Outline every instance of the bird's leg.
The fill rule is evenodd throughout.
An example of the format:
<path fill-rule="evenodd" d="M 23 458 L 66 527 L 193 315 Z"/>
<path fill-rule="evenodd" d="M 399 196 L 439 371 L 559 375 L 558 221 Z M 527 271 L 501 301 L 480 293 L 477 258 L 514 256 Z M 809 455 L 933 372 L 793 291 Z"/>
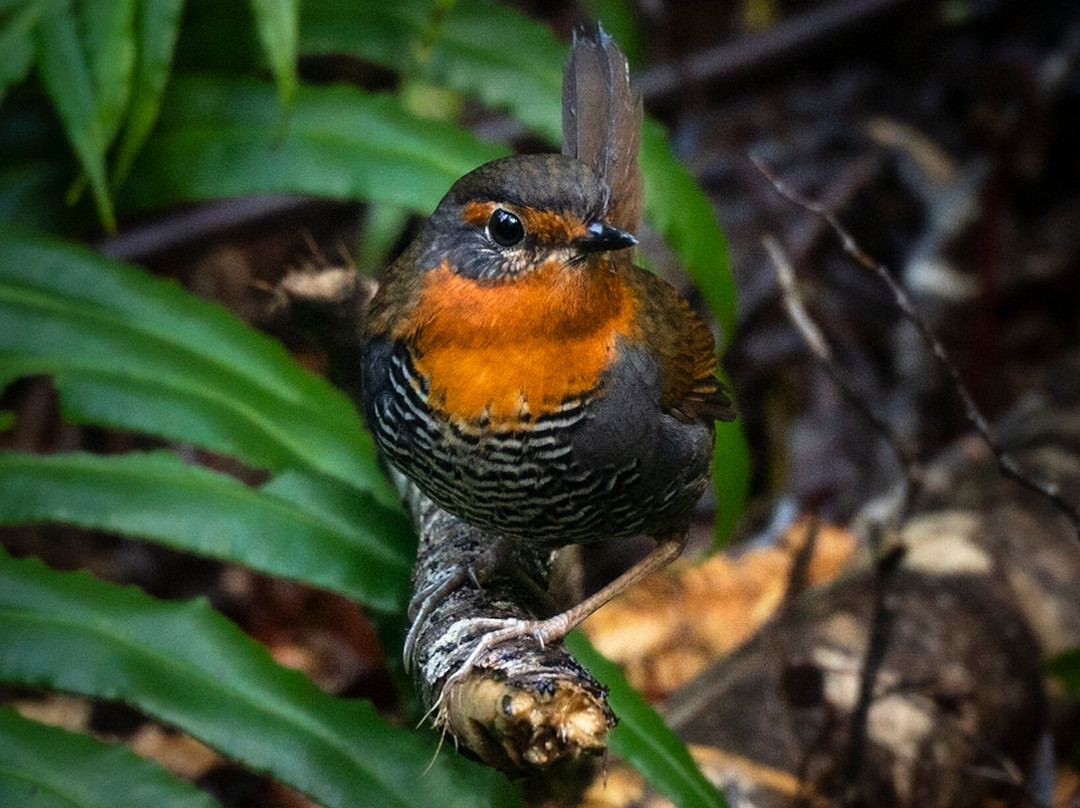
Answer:
<path fill-rule="evenodd" d="M 658 545 L 645 557 L 605 586 L 579 603 L 552 617 L 541 621 L 531 621 L 537 624 L 531 632 L 542 645 L 560 640 L 592 614 L 627 589 L 653 572 L 665 567 L 679 557 L 686 545 L 688 534 L 684 532 L 679 535 L 659 540 Z"/>
<path fill-rule="evenodd" d="M 465 630 L 487 630 L 457 670 L 444 682 L 437 706 L 450 685 L 468 675 L 491 649 L 510 640 L 530 635 L 542 646 L 559 641 L 588 617 L 622 592 L 648 575 L 668 565 L 680 555 L 686 544 L 688 534 L 684 532 L 678 535 L 660 540 L 657 546 L 647 556 L 595 593 L 574 606 L 547 619 L 537 620 L 476 618 L 468 621 Z"/>

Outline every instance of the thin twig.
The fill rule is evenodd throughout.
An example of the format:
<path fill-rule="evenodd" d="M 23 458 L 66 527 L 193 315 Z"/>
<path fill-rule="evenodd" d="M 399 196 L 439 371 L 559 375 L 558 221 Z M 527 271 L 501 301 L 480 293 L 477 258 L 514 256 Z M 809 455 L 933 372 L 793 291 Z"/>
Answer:
<path fill-rule="evenodd" d="M 811 316 L 802 301 L 791 264 L 777 239 L 769 234 L 761 240 L 776 271 L 783 304 L 790 320 L 815 358 L 848 400 L 888 443 L 904 469 L 904 494 L 890 521 L 894 533 L 906 519 L 921 487 L 923 476 L 921 464 L 842 372 L 835 361 L 824 335 Z M 876 566 L 874 604 L 870 622 L 870 630 L 861 670 L 859 697 L 850 719 L 849 739 L 844 757 L 842 773 L 845 787 L 838 795 L 836 804 L 842 806 L 850 802 L 865 759 L 867 723 L 876 683 L 889 643 L 893 616 L 887 600 L 888 585 L 902 555 L 901 546 L 894 546 L 892 550 L 879 555 Z"/>
<path fill-rule="evenodd" d="M 1003 473 L 1024 486 L 1046 497 L 1063 514 L 1070 520 L 1080 538 L 1080 511 L 1062 497 L 1058 486 L 1052 482 L 1040 479 L 1020 468 L 1014 459 L 1001 447 L 988 422 L 979 409 L 962 380 L 956 367 L 949 358 L 944 347 L 917 312 L 904 290 L 893 278 L 885 266 L 871 258 L 860 246 L 830 210 L 800 195 L 781 181 L 759 156 L 751 154 L 750 159 L 781 196 L 825 221 L 840 239 L 843 249 L 861 265 L 879 277 L 892 293 L 895 303 L 908 321 L 913 325 L 939 364 L 948 375 L 957 394 L 961 399 L 967 418 L 994 456 Z"/>
<path fill-rule="evenodd" d="M 889 647 L 895 615 L 889 600 L 889 588 L 904 556 L 903 545 L 895 545 L 882 552 L 880 535 L 872 541 L 879 555 L 875 564 L 874 597 L 866 649 L 863 661 L 858 700 L 851 714 L 849 736 L 843 764 L 842 775 L 845 788 L 838 795 L 838 804 L 845 805 L 851 800 L 865 761 L 869 712 L 874 699 L 876 684 Z"/>
<path fill-rule="evenodd" d="M 808 586 L 810 569 L 813 557 L 816 552 L 820 529 L 820 519 L 816 513 L 812 513 L 807 526 L 805 538 L 794 555 L 783 600 L 778 610 L 779 615 L 792 612 L 799 599 Z"/>
<path fill-rule="evenodd" d="M 763 245 L 776 271 L 783 304 L 790 320 L 800 334 L 808 348 L 828 375 L 862 417 L 866 419 L 888 444 L 902 466 L 904 474 L 904 493 L 893 519 L 894 527 L 898 527 L 907 517 L 914 502 L 922 488 L 923 474 L 922 464 L 884 419 L 876 413 L 856 387 L 839 368 L 824 336 L 804 305 L 796 283 L 793 268 L 778 240 L 770 234 L 762 238 Z"/>

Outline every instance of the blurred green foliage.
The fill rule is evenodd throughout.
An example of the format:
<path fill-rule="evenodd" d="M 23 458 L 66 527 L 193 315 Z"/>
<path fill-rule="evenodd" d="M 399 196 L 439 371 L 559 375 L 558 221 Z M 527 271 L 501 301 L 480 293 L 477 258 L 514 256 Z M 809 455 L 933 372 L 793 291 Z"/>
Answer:
<path fill-rule="evenodd" d="M 509 149 L 477 138 L 454 120 L 466 97 L 504 111 L 554 147 L 560 135 L 561 69 L 567 48 L 545 26 L 487 0 L 373 2 L 365 0 L 0 0 L 0 350 L 0 387 L 24 375 L 50 375 L 68 422 L 118 428 L 219 452 L 269 473 L 269 483 L 252 489 L 218 472 L 185 464 L 171 451 L 117 456 L 0 454 L 0 526 L 54 522 L 141 538 L 343 593 L 388 625 L 401 625 L 414 542 L 352 406 L 331 385 L 296 366 L 284 350 L 216 305 L 196 300 L 178 286 L 96 254 L 70 240 L 122 228 L 131 217 L 185 203 L 263 192 L 294 192 L 366 202 L 380 237 L 366 247 L 370 261 L 384 255 L 410 212 L 428 213 L 456 177 Z M 0 555 L 0 682 L 42 686 L 126 702 L 328 805 L 514 805 L 521 798 L 503 777 L 451 753 L 435 754 L 431 733 L 392 727 L 367 704 L 335 700 L 271 661 L 266 651 L 203 603 L 161 603 L 140 592 Z M 18 805 L 33 791 L 41 805 L 211 805 L 213 801 L 131 754 L 0 711 L 0 803 Z M 663 235 L 697 282 L 727 335 L 734 326 L 734 296 L 723 240 L 706 198 L 674 156 L 659 125 L 649 122 L 641 155 L 647 186 L 646 219 Z M 677 740 L 632 749 L 633 759 L 682 805 L 717 804 Z M 737 427 L 723 425 L 719 442 L 721 531 L 730 532 L 746 491 L 746 449 Z M 381 92 L 304 80 L 297 66 L 327 58 L 355 60 L 393 73 L 396 89 Z M 594 3 L 610 27 L 632 42 L 634 21 L 620 2 Z M 658 719 L 617 680 L 611 698 L 629 704 L 637 726 Z M 12 426 L 10 413 L 0 413 L 0 429 Z"/>

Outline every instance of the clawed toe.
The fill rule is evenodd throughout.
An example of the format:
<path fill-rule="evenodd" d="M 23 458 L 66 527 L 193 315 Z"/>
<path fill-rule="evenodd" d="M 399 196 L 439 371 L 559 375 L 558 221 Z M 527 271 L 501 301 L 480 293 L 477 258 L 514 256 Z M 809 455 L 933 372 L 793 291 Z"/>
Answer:
<path fill-rule="evenodd" d="M 469 563 L 457 566 L 450 570 L 439 580 L 414 594 L 409 604 L 407 612 L 410 622 L 403 649 L 403 663 L 407 672 L 411 669 L 413 653 L 420 634 L 436 606 L 468 581 L 477 589 L 483 589 L 485 583 L 504 564 L 507 550 L 500 542 L 496 542 Z M 507 621 L 491 619 L 486 622 L 502 623 Z M 483 618 L 477 618 L 474 622 L 484 622 Z"/>

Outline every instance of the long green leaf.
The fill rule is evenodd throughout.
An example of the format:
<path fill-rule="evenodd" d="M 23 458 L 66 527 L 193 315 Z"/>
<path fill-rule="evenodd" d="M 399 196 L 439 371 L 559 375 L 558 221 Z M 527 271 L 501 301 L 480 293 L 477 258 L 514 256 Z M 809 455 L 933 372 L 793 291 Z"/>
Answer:
<path fill-rule="evenodd" d="M 203 602 L 160 602 L 133 588 L 118 587 L 95 580 L 86 573 L 59 573 L 34 560 L 18 561 L 0 553 L 0 679 L 123 701 L 184 731 L 256 771 L 267 772 L 329 808 L 375 805 L 388 807 L 508 805 L 514 802 L 504 778 L 453 753 L 434 754 L 436 738 L 389 726 L 368 703 L 338 699 L 325 694 L 301 674 L 274 664 L 267 651 Z"/>
<path fill-rule="evenodd" d="M 296 59 L 297 55 L 298 0 L 250 0 L 264 54 L 274 76 L 281 105 L 287 109 L 291 104 L 297 85 Z"/>
<path fill-rule="evenodd" d="M 52 7 L 37 26 L 38 42 L 38 72 L 90 183 L 101 220 L 107 229 L 115 229 L 115 216 L 107 185 L 105 155 L 110 141 L 97 106 L 94 78 L 80 39 L 75 12 L 70 7 L 58 5 Z"/>
<path fill-rule="evenodd" d="M 430 61 L 423 67 L 430 77 L 469 94 L 492 106 L 507 108 L 522 122 L 555 143 L 561 140 L 561 101 L 562 69 L 568 53 L 566 46 L 558 41 L 547 26 L 529 19 L 519 12 L 488 0 L 466 0 L 455 5 L 432 48 Z"/>
<path fill-rule="evenodd" d="M 383 3 L 376 0 L 306 0 L 300 7 L 298 50 L 301 56 L 317 56 L 335 53 L 349 55 L 406 73 L 414 63 L 420 38 L 436 7 L 430 0 L 405 0 L 393 3 Z M 193 21 L 197 33 L 213 22 L 208 14 Z"/>
<path fill-rule="evenodd" d="M 33 62 L 35 51 L 34 29 L 47 8 L 48 0 L 29 0 L 14 7 L 0 10 L 0 105 L 9 86 L 19 83 L 26 77 Z"/>
<path fill-rule="evenodd" d="M 156 764 L 138 756 L 125 747 L 112 745 L 23 718 L 13 710 L 0 707 L 0 805 L 27 808 L 157 808 L 215 808 L 219 803 L 186 781 L 175 778 Z"/>
<path fill-rule="evenodd" d="M 716 439 L 713 464 L 716 505 L 714 536 L 714 547 L 720 547 L 731 538 L 741 518 L 749 492 L 751 473 L 751 462 L 748 448 L 740 422 L 716 423 Z"/>
<path fill-rule="evenodd" d="M 250 464 L 277 471 L 289 468 L 310 468 L 373 493 L 388 505 L 397 501 L 376 466 L 373 447 L 351 403 L 330 385 L 297 366 L 278 343 L 254 332 L 218 305 L 195 299 L 174 283 L 156 280 L 144 272 L 56 240 L 0 228 L 0 385 L 20 375 L 51 373 L 69 419 L 146 432 L 232 455 Z"/>
<path fill-rule="evenodd" d="M 175 78 L 170 87 L 157 130 L 149 139 L 122 193 L 128 207 L 145 208 L 187 201 L 271 191 L 301 192 L 339 198 L 362 198 L 429 212 L 458 177 L 480 164 L 506 153 L 502 148 L 481 141 L 449 124 L 420 119 L 404 110 L 399 100 L 391 95 L 373 95 L 351 87 L 300 87 L 284 134 L 279 134 L 280 107 L 270 86 L 236 78 Z"/>
<path fill-rule="evenodd" d="M 168 77 L 174 49 L 179 30 L 184 0 L 154 0 L 139 3 L 136 14 L 137 58 L 133 74 L 131 98 L 127 117 L 114 162 L 112 174 L 113 185 L 117 185 L 126 177 L 135 158 L 156 122 Z"/>
<path fill-rule="evenodd" d="M 727 800 L 704 776 L 691 757 L 684 743 L 666 726 L 661 718 L 629 684 L 619 667 L 598 653 L 579 630 L 567 637 L 567 645 L 578 659 L 609 689 L 609 703 L 620 722 L 609 736 L 609 745 L 612 751 L 636 767 L 648 781 L 681 808 L 727 808 Z"/>
<path fill-rule="evenodd" d="M 79 30 L 94 88 L 95 113 L 98 119 L 106 149 L 111 144 L 117 133 L 127 107 L 130 95 L 132 71 L 135 61 L 136 48 L 134 34 L 135 0 L 110 0 L 106 2 L 87 2 L 75 3 L 78 14 Z"/>
<path fill-rule="evenodd" d="M 148 539 L 186 551 L 244 564 L 268 574 L 299 580 L 341 593 L 383 613 L 402 612 L 407 596 L 411 560 L 409 529 L 404 516 L 381 506 L 357 491 L 334 489 L 332 481 L 310 476 L 291 476 L 261 490 L 250 489 L 233 478 L 183 463 L 167 452 L 109 457 L 79 453 L 44 456 L 0 451 L 0 525 L 14 525 L 41 522 L 57 522 Z"/>
<path fill-rule="evenodd" d="M 307 0 L 301 10 L 301 52 L 305 54 L 344 53 L 386 65 L 410 75 L 472 95 L 491 106 L 508 109 L 526 125 L 555 143 L 561 135 L 561 73 L 566 51 L 548 28 L 502 5 L 484 0 L 463 0 L 440 10 L 446 18 L 433 17 L 436 5 L 426 0 L 408 0 L 391 4 L 365 0 Z"/>

